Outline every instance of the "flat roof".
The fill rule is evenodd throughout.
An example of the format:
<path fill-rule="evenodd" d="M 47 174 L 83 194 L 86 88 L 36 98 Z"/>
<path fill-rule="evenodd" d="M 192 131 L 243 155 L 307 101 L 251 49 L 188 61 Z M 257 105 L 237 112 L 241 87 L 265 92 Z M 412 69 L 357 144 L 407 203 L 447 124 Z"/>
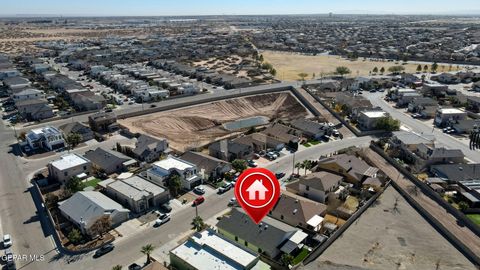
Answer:
<path fill-rule="evenodd" d="M 66 154 L 68 155 L 61 156 L 60 159 L 51 162 L 52 166 L 58 169 L 59 170 L 63 170 L 74 167 L 89 163 L 90 161 L 87 159 L 77 154 Z"/>
<path fill-rule="evenodd" d="M 171 251 L 171 253 L 180 258 L 197 269 L 200 270 L 211 270 L 215 269 L 222 270 L 236 270 L 245 269 L 257 260 L 258 260 L 258 256 L 224 239 L 210 230 L 207 230 L 202 232 L 194 234 L 191 238 L 181 245 Z"/>
<path fill-rule="evenodd" d="M 465 113 L 465 111 L 455 108 L 442 108 L 438 110 L 443 114 L 461 114 Z"/>
<path fill-rule="evenodd" d="M 149 196 L 151 193 L 155 196 L 164 192 L 166 190 L 161 187 L 154 184 L 138 176 L 134 176 L 124 180 L 113 181 L 107 184 L 107 188 L 110 188 L 122 194 L 135 200 L 141 199 L 145 196 Z"/>
<path fill-rule="evenodd" d="M 386 112 L 382 111 L 364 111 L 363 114 L 365 114 L 367 117 L 372 118 L 379 118 L 384 117 L 386 116 Z"/>
<path fill-rule="evenodd" d="M 181 170 L 182 171 L 194 167 L 194 165 L 186 161 L 170 156 L 169 156 L 165 159 L 154 163 L 154 166 L 156 166 L 166 170 L 175 169 Z"/>

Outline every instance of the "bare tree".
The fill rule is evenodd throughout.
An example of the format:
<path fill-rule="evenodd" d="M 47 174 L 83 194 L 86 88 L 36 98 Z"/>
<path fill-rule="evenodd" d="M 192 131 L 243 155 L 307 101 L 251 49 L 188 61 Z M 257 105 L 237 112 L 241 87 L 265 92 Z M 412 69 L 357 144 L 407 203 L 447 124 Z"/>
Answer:
<path fill-rule="evenodd" d="M 90 228 L 90 231 L 92 235 L 99 235 L 100 237 L 104 236 L 102 235 L 107 232 L 111 229 L 112 225 L 112 221 L 110 217 L 111 216 L 105 215 L 101 217 L 96 221 L 94 222 Z"/>

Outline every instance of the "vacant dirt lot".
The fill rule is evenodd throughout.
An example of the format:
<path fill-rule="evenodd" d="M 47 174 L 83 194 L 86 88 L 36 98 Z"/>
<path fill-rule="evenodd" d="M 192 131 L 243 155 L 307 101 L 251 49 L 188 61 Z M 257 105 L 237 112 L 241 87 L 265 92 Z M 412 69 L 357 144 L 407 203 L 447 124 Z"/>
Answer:
<path fill-rule="evenodd" d="M 179 151 L 184 151 L 190 147 L 199 147 L 221 138 L 227 137 L 236 134 L 223 128 L 222 124 L 228 122 L 240 119 L 256 116 L 263 116 L 267 117 L 271 120 L 280 119 L 286 120 L 310 115 L 306 108 L 301 105 L 298 100 L 289 93 L 283 92 L 284 93 L 267 94 L 227 100 L 176 110 L 162 112 L 120 120 L 121 124 L 127 127 L 133 132 L 143 133 L 158 137 L 163 137 L 168 139 L 172 148 Z"/>
<path fill-rule="evenodd" d="M 363 58 L 359 58 L 359 60 L 353 61 L 343 58 L 339 56 L 323 55 L 312 56 L 293 53 L 270 51 L 263 51 L 262 54 L 265 60 L 273 65 L 277 71 L 277 79 L 290 81 L 299 79 L 298 74 L 304 72 L 308 74 L 307 80 L 311 78 L 314 72 L 317 78 L 323 75 L 328 75 L 333 74 L 337 66 L 347 66 L 351 71 L 350 76 L 365 76 L 376 67 L 380 70 L 383 66 L 387 71 L 390 66 L 400 65 L 405 66 L 405 71 L 411 73 L 415 73 L 418 64 L 411 62 L 405 65 L 402 65 L 402 62 L 391 62 L 381 61 L 363 60 Z M 449 66 L 439 64 L 438 72 L 449 71 Z M 457 65 L 452 66 L 452 70 L 457 70 Z"/>
<path fill-rule="evenodd" d="M 469 261 L 410 206 L 393 187 L 389 187 L 374 205 L 369 209 L 335 242 L 314 262 L 303 269 L 324 269 L 319 267 L 334 264 L 343 265 L 365 269 L 448 269 L 452 270 L 477 269 Z M 335 269 L 326 266 L 325 269 Z"/>

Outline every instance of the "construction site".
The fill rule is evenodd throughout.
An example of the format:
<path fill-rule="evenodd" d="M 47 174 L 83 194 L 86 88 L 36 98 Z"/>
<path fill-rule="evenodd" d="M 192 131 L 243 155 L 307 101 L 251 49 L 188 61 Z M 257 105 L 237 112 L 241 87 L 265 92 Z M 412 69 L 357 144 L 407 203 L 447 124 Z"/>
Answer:
<path fill-rule="evenodd" d="M 198 148 L 220 139 L 232 137 L 241 134 L 251 128 L 252 126 L 236 129 L 227 129 L 225 124 L 239 120 L 257 117 L 261 117 L 271 122 L 280 120 L 287 121 L 292 119 L 309 117 L 314 116 L 289 92 L 281 92 L 224 100 L 180 109 L 161 112 L 119 120 L 120 124 L 127 128 L 134 133 L 141 133 L 150 135 L 155 137 L 168 139 L 171 148 L 181 152 L 193 148 Z"/>

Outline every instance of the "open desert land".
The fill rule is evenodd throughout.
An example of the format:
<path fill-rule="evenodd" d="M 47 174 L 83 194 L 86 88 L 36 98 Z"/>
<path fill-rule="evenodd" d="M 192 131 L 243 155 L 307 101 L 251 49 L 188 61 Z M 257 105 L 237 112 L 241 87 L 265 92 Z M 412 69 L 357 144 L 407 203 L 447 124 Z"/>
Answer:
<path fill-rule="evenodd" d="M 318 269 L 423 269 L 446 269 L 453 270 L 478 269 L 439 233 L 410 205 L 404 199 L 391 185 L 385 191 L 373 205 L 355 222 L 315 261 L 303 268 L 303 270 Z M 344 268 L 340 266 L 349 266 Z"/>
<path fill-rule="evenodd" d="M 392 66 L 401 65 L 405 67 L 405 72 L 410 73 L 415 73 L 419 63 L 409 62 L 406 65 L 401 62 L 376 61 L 369 59 L 360 58 L 357 60 L 350 60 L 340 56 L 326 55 L 306 55 L 295 53 L 272 51 L 262 51 L 261 53 L 264 57 L 265 61 L 271 63 L 277 71 L 277 79 L 288 81 L 292 81 L 299 80 L 298 74 L 303 72 L 307 74 L 309 80 L 314 72 L 317 77 L 333 74 L 337 66 L 347 66 L 351 71 L 350 76 L 367 76 L 376 66 L 379 70 L 383 67 L 387 70 Z M 449 65 L 445 64 L 446 65 L 439 64 L 438 72 L 449 71 Z M 463 67 L 457 68 L 457 64 L 452 66 L 452 71 L 461 70 Z M 428 63 L 420 63 L 423 66 Z"/>
<path fill-rule="evenodd" d="M 181 151 L 194 147 L 200 147 L 219 139 L 232 136 L 244 130 L 239 130 L 233 131 L 225 129 L 222 124 L 236 120 L 259 116 L 263 116 L 268 118 L 272 121 L 279 120 L 288 120 L 301 117 L 308 117 L 313 115 L 289 92 L 282 92 L 231 99 L 180 109 L 156 113 L 119 120 L 120 124 L 130 129 L 131 132 L 137 132 L 146 134 L 157 137 L 167 138 L 171 148 Z"/>

